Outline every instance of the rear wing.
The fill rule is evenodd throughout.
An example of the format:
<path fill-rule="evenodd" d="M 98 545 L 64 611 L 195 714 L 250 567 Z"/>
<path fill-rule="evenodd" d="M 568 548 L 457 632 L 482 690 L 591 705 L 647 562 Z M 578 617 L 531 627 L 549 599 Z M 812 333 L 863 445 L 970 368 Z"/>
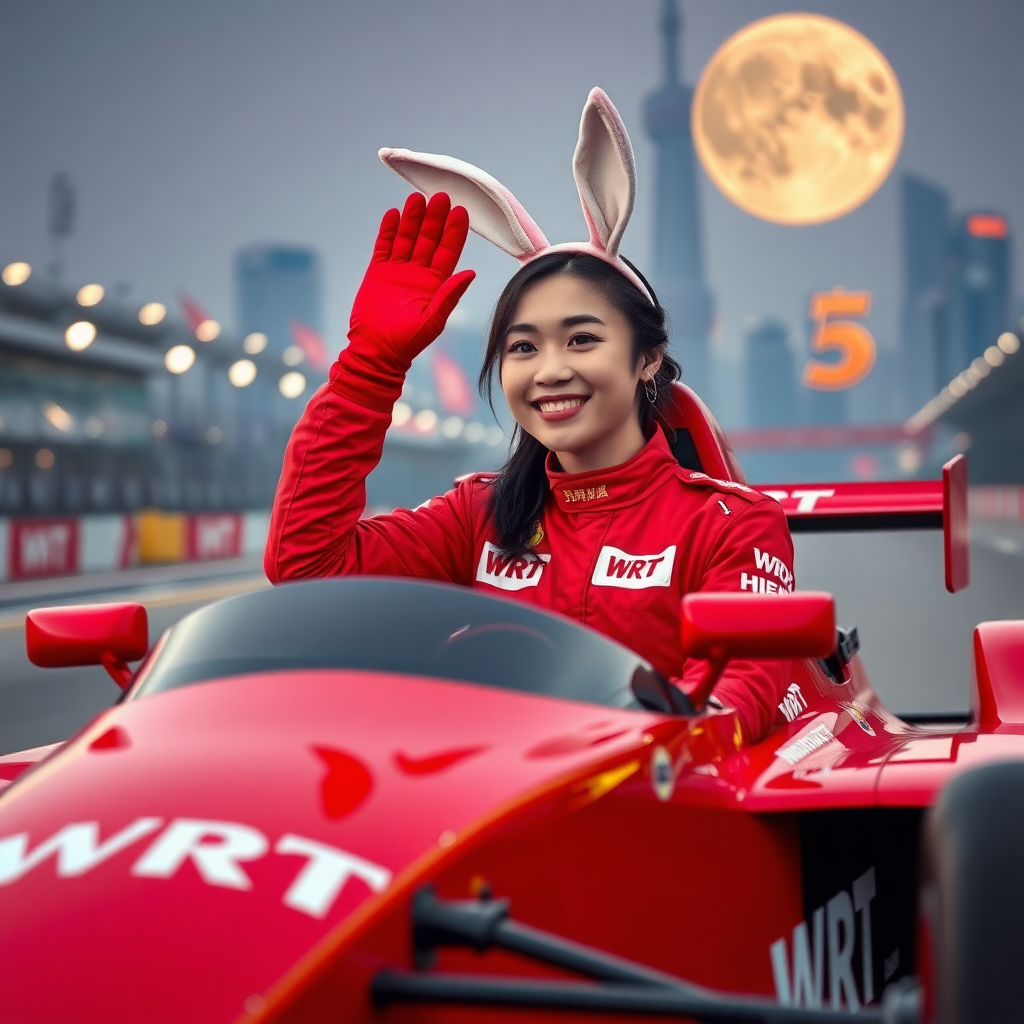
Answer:
<path fill-rule="evenodd" d="M 942 529 L 944 538 L 945 585 L 950 594 L 966 588 L 969 582 L 969 560 L 967 464 L 964 455 L 959 455 L 944 465 L 942 480 L 924 481 L 773 485 L 751 485 L 757 490 L 778 500 L 786 512 L 791 532 L 838 532 Z"/>

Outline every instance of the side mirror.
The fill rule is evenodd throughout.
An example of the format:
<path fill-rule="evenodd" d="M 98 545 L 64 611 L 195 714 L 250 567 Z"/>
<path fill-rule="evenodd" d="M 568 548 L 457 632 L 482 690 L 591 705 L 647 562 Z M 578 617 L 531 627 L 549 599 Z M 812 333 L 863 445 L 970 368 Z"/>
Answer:
<path fill-rule="evenodd" d="M 40 667 L 66 667 L 102 664 L 120 687 L 125 688 L 131 681 L 132 673 L 127 663 L 144 657 L 148 649 L 148 617 L 144 606 L 132 602 L 33 609 L 26 615 L 26 644 L 29 661 Z"/>
<path fill-rule="evenodd" d="M 761 659 L 824 658 L 833 653 L 836 641 L 835 607 L 833 596 L 827 593 L 809 591 L 780 595 L 759 595 L 735 593 L 694 593 L 685 596 L 682 603 L 681 637 L 684 657 L 707 659 L 709 664 L 705 676 L 689 696 L 696 708 L 702 709 L 728 662 L 738 658 Z"/>

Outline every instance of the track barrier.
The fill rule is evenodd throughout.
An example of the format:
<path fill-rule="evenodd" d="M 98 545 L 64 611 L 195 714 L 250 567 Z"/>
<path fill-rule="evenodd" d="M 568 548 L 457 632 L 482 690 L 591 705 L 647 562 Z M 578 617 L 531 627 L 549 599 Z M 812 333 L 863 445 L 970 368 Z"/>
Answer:
<path fill-rule="evenodd" d="M 89 573 L 109 572 L 136 566 L 235 558 L 262 555 L 269 524 L 269 511 L 198 513 L 171 513 L 150 509 L 134 514 L 9 518 L 0 517 L 0 582 Z M 1017 485 L 973 486 L 969 493 L 969 514 L 972 521 L 1024 523 L 1024 486 Z M 367 509 L 367 515 L 383 510 Z"/>
<path fill-rule="evenodd" d="M 972 520 L 991 522 L 1024 523 L 1024 486 L 1014 485 L 988 485 L 969 488 L 969 515 Z"/>
<path fill-rule="evenodd" d="M 147 510 L 134 514 L 0 519 L 0 582 L 89 573 L 111 572 L 139 565 L 229 559 L 263 554 L 269 522 L 269 511 L 206 513 L 168 513 L 156 510 Z"/>

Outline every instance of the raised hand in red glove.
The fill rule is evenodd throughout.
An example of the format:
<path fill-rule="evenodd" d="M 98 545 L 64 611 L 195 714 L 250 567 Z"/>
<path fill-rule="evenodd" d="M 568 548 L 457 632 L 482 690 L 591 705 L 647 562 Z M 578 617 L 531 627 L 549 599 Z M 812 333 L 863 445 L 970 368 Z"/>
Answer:
<path fill-rule="evenodd" d="M 401 214 L 393 208 L 384 215 L 371 261 L 353 304 L 349 335 L 350 343 L 339 358 L 339 365 L 357 379 L 347 381 L 332 374 L 333 383 L 356 401 L 372 407 L 382 407 L 397 399 L 402 381 L 414 358 L 443 331 L 446 321 L 476 274 L 471 270 L 453 274 L 468 236 L 469 219 L 464 207 L 451 208 L 449 196 L 437 192 L 428 203 L 420 193 L 411 194 Z"/>

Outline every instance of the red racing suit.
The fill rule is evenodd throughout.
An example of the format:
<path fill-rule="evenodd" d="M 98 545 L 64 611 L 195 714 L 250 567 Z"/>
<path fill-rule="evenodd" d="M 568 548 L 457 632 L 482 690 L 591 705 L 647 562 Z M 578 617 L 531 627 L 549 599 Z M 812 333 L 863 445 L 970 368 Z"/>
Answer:
<path fill-rule="evenodd" d="M 773 499 L 740 484 L 716 480 L 679 467 L 660 428 L 630 461 L 610 469 L 572 475 L 547 467 L 551 491 L 540 520 L 540 539 L 526 555 L 510 559 L 500 553 L 492 527 L 487 479 L 473 477 L 417 508 L 363 519 L 366 477 L 379 461 L 401 381 L 373 381 L 344 353 L 331 370 L 330 379 L 310 400 L 290 439 L 275 499 L 265 557 L 265 571 L 271 582 L 349 574 L 408 576 L 474 587 L 561 613 L 633 649 L 667 677 L 681 677 L 684 689 L 701 678 L 705 662 L 682 663 L 679 602 L 691 591 L 789 592 L 793 589 L 792 542 L 782 507 Z M 736 710 L 746 740 L 757 741 L 769 732 L 788 684 L 789 662 L 731 662 L 715 691 L 715 698 Z"/>

